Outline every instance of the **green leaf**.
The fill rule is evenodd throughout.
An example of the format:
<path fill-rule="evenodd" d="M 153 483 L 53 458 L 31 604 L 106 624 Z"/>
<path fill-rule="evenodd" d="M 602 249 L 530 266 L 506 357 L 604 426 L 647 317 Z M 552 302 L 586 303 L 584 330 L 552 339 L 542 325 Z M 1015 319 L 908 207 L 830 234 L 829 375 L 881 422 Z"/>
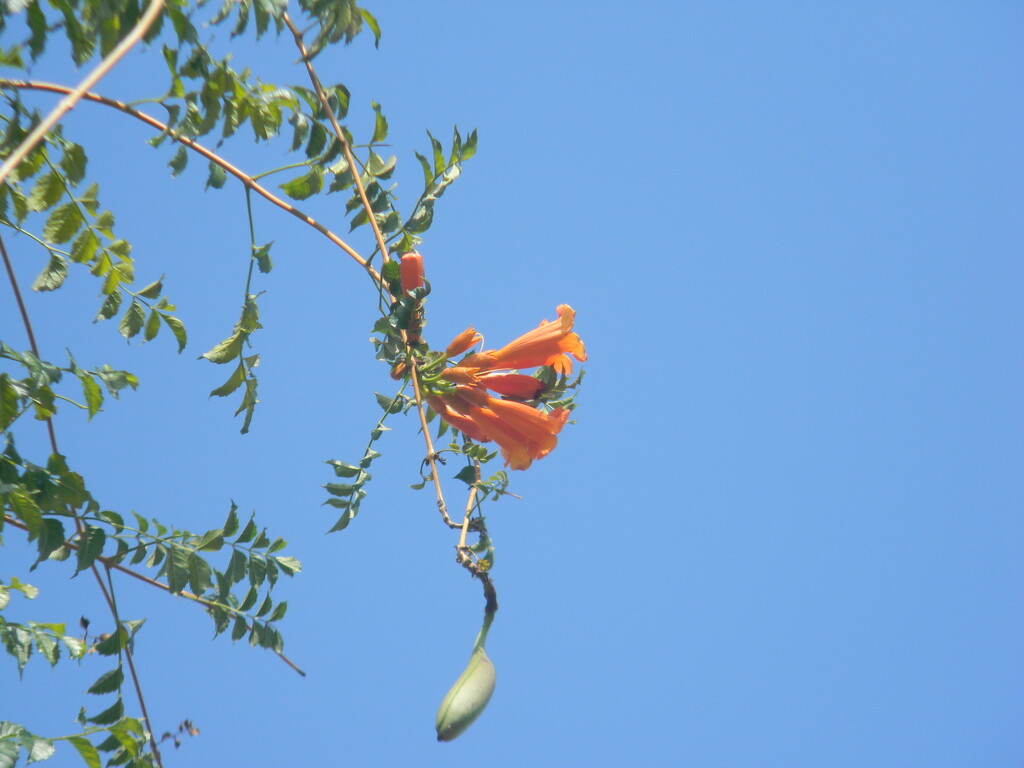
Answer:
<path fill-rule="evenodd" d="M 116 315 L 121 303 L 121 295 L 119 291 L 115 291 L 108 296 L 102 305 L 96 319 L 108 319 Z"/>
<path fill-rule="evenodd" d="M 201 356 L 215 363 L 220 364 L 226 363 L 238 357 L 241 351 L 243 341 L 248 334 L 244 333 L 240 328 L 236 328 L 232 335 L 215 346 Z"/>
<path fill-rule="evenodd" d="M 269 612 L 273 604 L 272 600 L 270 595 L 266 595 L 264 600 L 258 610 L 256 611 L 255 616 L 259 617 L 263 616 Z"/>
<path fill-rule="evenodd" d="M 228 567 L 225 572 L 226 578 L 232 583 L 238 583 L 247 576 L 247 559 L 244 553 L 237 549 L 232 551 Z"/>
<path fill-rule="evenodd" d="M 161 315 L 154 310 L 151 309 L 146 319 L 144 333 L 144 341 L 150 341 L 156 337 L 161 327 Z"/>
<path fill-rule="evenodd" d="M 70 240 L 85 223 L 77 203 L 69 202 L 55 209 L 49 216 L 43 228 L 43 238 L 49 242 L 57 244 L 61 244 Z"/>
<path fill-rule="evenodd" d="M 62 157 L 60 161 L 60 165 L 68 180 L 73 185 L 77 185 L 85 176 L 87 163 L 87 159 L 84 148 L 77 144 L 72 143 L 65 145 Z"/>
<path fill-rule="evenodd" d="M 178 318 L 161 313 L 161 317 L 173 333 L 178 344 L 178 350 L 180 354 L 183 351 L 187 343 L 187 333 L 183 323 Z"/>
<path fill-rule="evenodd" d="M 254 519 L 250 517 L 250 519 L 234 543 L 240 544 L 247 543 L 253 539 L 257 531 L 257 526 Z"/>
<path fill-rule="evenodd" d="M 76 749 L 88 768 L 101 768 L 101 760 L 98 752 L 91 742 L 85 736 L 71 736 L 66 740 Z"/>
<path fill-rule="evenodd" d="M 207 551 L 209 552 L 218 551 L 224 546 L 224 533 L 223 529 L 211 529 L 202 535 L 193 545 L 196 551 Z"/>
<path fill-rule="evenodd" d="M 70 251 L 71 260 L 77 263 L 85 263 L 90 262 L 93 258 L 100 245 L 98 238 L 92 229 L 87 228 L 82 230 L 73 242 Z"/>
<path fill-rule="evenodd" d="M 169 589 L 172 593 L 177 594 L 183 590 L 189 580 L 190 552 L 178 546 L 170 546 L 165 563 L 162 570 L 167 580 Z"/>
<path fill-rule="evenodd" d="M 374 42 L 375 48 L 379 48 L 379 45 L 381 34 L 380 26 L 376 18 L 368 11 L 360 7 L 359 12 L 362 18 L 374 35 Z"/>
<path fill-rule="evenodd" d="M 44 523 L 40 508 L 34 499 L 25 491 L 19 488 L 8 494 L 7 502 L 16 517 L 23 522 L 28 530 L 30 542 L 43 532 Z"/>
<path fill-rule="evenodd" d="M 45 211 L 52 207 L 63 195 L 65 190 L 63 178 L 55 170 L 39 177 L 27 199 L 27 206 L 30 211 Z"/>
<path fill-rule="evenodd" d="M 284 617 L 287 610 L 287 601 L 282 601 L 276 605 L 272 613 L 268 616 L 267 621 L 270 622 L 279 621 Z"/>
<path fill-rule="evenodd" d="M 119 699 L 112 705 L 98 714 L 91 717 L 86 717 L 87 721 L 97 725 L 110 725 L 117 722 L 123 717 L 124 711 L 123 700 Z"/>
<path fill-rule="evenodd" d="M 212 188 L 217 189 L 221 189 L 225 184 L 227 177 L 225 170 L 217 163 L 211 161 L 209 164 L 209 174 L 204 189 Z"/>
<path fill-rule="evenodd" d="M 477 150 L 477 131 L 475 128 L 469 135 L 463 145 L 459 156 L 461 161 L 464 161 L 469 159 L 475 155 Z"/>
<path fill-rule="evenodd" d="M 122 668 L 118 667 L 103 674 L 85 693 L 100 695 L 113 692 L 119 689 L 124 679 Z"/>
<path fill-rule="evenodd" d="M 125 313 L 119 325 L 119 333 L 127 339 L 129 339 L 137 335 L 142 328 L 145 320 L 145 312 L 142 305 L 136 300 L 133 300 L 129 308 Z"/>
<path fill-rule="evenodd" d="M 381 110 L 381 106 L 375 102 L 371 102 L 372 108 L 375 114 L 375 124 L 371 143 L 375 144 L 384 140 L 388 133 L 388 124 L 386 119 Z"/>
<path fill-rule="evenodd" d="M 172 176 L 177 176 L 185 169 L 188 159 L 188 152 L 185 146 L 180 145 L 169 163 L 169 166 L 172 171 Z"/>
<path fill-rule="evenodd" d="M 274 558 L 280 568 L 286 575 L 290 576 L 300 571 L 302 567 L 300 561 L 294 557 L 286 556 L 282 556 Z"/>
<path fill-rule="evenodd" d="M 39 563 L 48 558 L 63 547 L 66 538 L 63 525 L 60 521 L 51 517 L 45 517 L 36 542 L 38 554 L 37 559 L 32 569 Z"/>
<path fill-rule="evenodd" d="M 236 511 L 238 507 L 233 503 L 232 504 L 228 516 L 222 528 L 222 535 L 225 537 L 233 536 L 238 530 L 238 519 Z"/>
<path fill-rule="evenodd" d="M 261 273 L 269 273 L 272 268 L 272 262 L 270 256 L 270 249 L 274 242 L 272 241 L 262 246 L 254 247 L 253 251 L 253 255 L 256 260 L 258 268 Z"/>
<path fill-rule="evenodd" d="M 323 184 L 323 171 L 319 166 L 313 166 L 307 173 L 279 186 L 288 197 L 297 200 L 303 200 L 321 191 Z"/>
<path fill-rule="evenodd" d="M 93 649 L 97 653 L 104 656 L 112 656 L 118 654 L 125 646 L 129 638 L 127 631 L 122 628 L 95 644 Z"/>
<path fill-rule="evenodd" d="M 193 552 L 188 556 L 188 576 L 189 584 L 193 593 L 197 595 L 202 595 L 211 585 L 211 570 L 209 565 L 205 559 Z"/>
<path fill-rule="evenodd" d="M 329 460 L 325 462 L 333 466 L 336 476 L 345 478 L 350 477 L 354 477 L 359 474 L 360 468 L 337 460 Z"/>
<path fill-rule="evenodd" d="M 239 364 L 232 373 L 226 382 L 221 386 L 211 391 L 209 396 L 225 397 L 235 391 L 243 382 L 245 378 L 245 367 L 240 361 Z"/>
<path fill-rule="evenodd" d="M 252 551 L 249 558 L 249 579 L 251 584 L 257 586 L 263 583 L 266 573 L 266 561 L 262 556 Z"/>
<path fill-rule="evenodd" d="M 28 758 L 26 764 L 43 761 L 52 757 L 56 750 L 51 739 L 33 737 L 30 746 L 27 746 Z"/>
<path fill-rule="evenodd" d="M 154 299 L 158 298 L 162 290 L 162 278 L 161 278 L 142 289 L 137 292 L 137 295 L 147 299 Z"/>
<path fill-rule="evenodd" d="M 375 397 L 379 406 L 387 413 L 395 412 L 398 408 L 401 401 L 397 398 L 393 398 L 383 394 L 374 392 Z"/>
<path fill-rule="evenodd" d="M 428 130 L 428 135 L 431 141 L 433 154 L 433 170 L 435 176 L 442 174 L 446 167 L 446 163 L 443 149 L 440 141 L 434 137 Z"/>
<path fill-rule="evenodd" d="M 249 611 L 255 604 L 258 597 L 258 591 L 256 585 L 250 587 L 246 595 L 243 599 L 239 607 L 239 610 L 245 612 Z"/>
<path fill-rule="evenodd" d="M 234 625 L 232 629 L 231 637 L 232 641 L 236 641 L 244 637 L 249 630 L 248 624 L 242 616 L 236 616 L 234 620 Z"/>
<path fill-rule="evenodd" d="M 76 573 L 86 569 L 93 565 L 96 558 L 102 554 L 106 539 L 106 535 L 103 529 L 92 525 L 86 525 L 78 540 L 77 562 Z"/>
<path fill-rule="evenodd" d="M 101 388 L 94 378 L 87 373 L 83 372 L 79 376 L 82 385 L 84 398 L 87 406 L 90 420 L 99 410 L 103 402 L 103 396 Z"/>
<path fill-rule="evenodd" d="M 36 291 L 50 291 L 59 288 L 63 283 L 67 275 L 67 262 L 63 256 L 55 252 L 51 252 L 50 260 L 47 266 L 37 277 L 32 285 L 32 289 Z"/>

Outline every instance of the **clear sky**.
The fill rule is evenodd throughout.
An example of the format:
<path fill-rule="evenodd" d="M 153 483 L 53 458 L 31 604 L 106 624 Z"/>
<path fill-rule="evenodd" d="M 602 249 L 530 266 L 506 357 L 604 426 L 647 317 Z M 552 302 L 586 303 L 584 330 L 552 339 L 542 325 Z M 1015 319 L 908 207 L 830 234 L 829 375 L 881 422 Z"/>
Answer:
<path fill-rule="evenodd" d="M 195 358 L 226 335 L 237 317 L 249 252 L 243 195 L 237 184 L 203 194 L 204 163 L 169 179 L 170 148 L 149 149 L 145 127 L 93 106 L 76 109 L 66 133 L 87 146 L 103 198 L 134 245 L 141 283 L 161 275 L 191 334 L 180 358 L 169 339 L 126 346 L 110 324 L 91 325 L 97 285 L 80 269 L 57 294 L 29 297 L 44 355 L 131 369 L 143 382 L 90 423 L 70 411 L 56 424 L 62 449 L 105 506 L 198 530 L 220 525 L 232 499 L 288 541 L 304 572 L 278 588 L 291 607 L 282 625 L 287 653 L 309 672 L 302 680 L 270 654 L 211 637 L 211 622 L 194 606 L 125 581 L 115 583 L 124 614 L 150 617 L 138 640 L 137 662 L 158 731 L 190 717 L 203 733 L 165 756 L 167 765 L 320 765 L 445 766 L 484 759 L 490 766 L 594 766 L 994 768 L 1024 765 L 1024 395 L 1024 206 L 1024 5 L 1013 2 L 415 3 L 369 3 L 384 29 L 379 51 L 367 36 L 318 60 L 322 76 L 352 89 L 351 130 L 368 137 L 375 99 L 389 118 L 401 198 L 411 206 L 421 188 L 413 149 L 427 150 L 426 128 L 447 141 L 453 123 L 479 130 L 479 152 L 440 203 L 423 252 L 432 286 L 426 335 L 438 347 L 471 323 L 500 345 L 571 303 L 590 356 L 576 419 L 551 455 L 513 478 L 516 493 L 490 511 L 500 609 L 487 646 L 498 672 L 497 693 L 482 718 L 454 744 L 434 742 L 435 707 L 466 661 L 483 610 L 480 589 L 459 569 L 428 492 L 411 491 L 423 449 L 412 417 L 392 424 L 360 515 L 345 532 L 323 535 L 335 519 L 322 504 L 329 459 L 357 460 L 379 412 L 371 394 L 394 386 L 366 341 L 376 306 L 367 279 L 329 243 L 270 206 L 258 206 L 257 240 L 275 240 L 273 273 L 261 277 L 260 400 L 250 435 L 239 436 L 233 401 L 206 398 L 227 373 Z M 79 670 L 31 662 L 20 686 L 12 663 L 0 670 L 0 715 L 43 733 L 65 733 L 104 661 L 90 657 Z M 26 576 L 31 553 L 7 530 L 0 577 L 21 576 L 43 588 L 25 618 L 105 621 L 94 583 L 51 565 Z M 236 56 L 273 80 L 305 84 L 288 39 L 237 42 Z M 159 94 L 166 76 L 157 50 L 111 76 L 98 90 L 117 99 Z M 286 163 L 283 147 L 227 142 L 222 153 L 254 173 Z M 25 286 L 46 262 L 27 239 L 5 236 Z M 26 347 L 9 294 L 0 293 L 2 340 Z M 344 233 L 341 197 L 302 205 Z M 44 459 L 43 427 L 22 449 Z M 60 66 L 42 65 L 33 76 L 69 79 Z M 74 765 L 65 747 L 53 764 Z M 352 241 L 369 252 L 363 228 Z"/>

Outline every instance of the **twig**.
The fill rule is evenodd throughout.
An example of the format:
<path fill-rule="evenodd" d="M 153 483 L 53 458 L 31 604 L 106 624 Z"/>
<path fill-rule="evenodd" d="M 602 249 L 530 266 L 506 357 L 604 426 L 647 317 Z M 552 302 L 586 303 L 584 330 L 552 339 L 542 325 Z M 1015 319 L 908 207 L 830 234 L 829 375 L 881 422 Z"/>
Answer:
<path fill-rule="evenodd" d="M 292 34 L 305 66 L 311 82 L 324 110 L 327 114 L 347 160 L 358 193 L 373 231 L 384 262 L 389 260 L 387 245 L 381 233 L 361 180 L 359 171 L 347 139 L 330 105 L 322 85 L 317 75 L 304 43 L 303 34 L 294 24 L 286 12 L 282 14 L 282 19 Z"/>
<path fill-rule="evenodd" d="M 468 532 L 471 513 L 475 505 L 478 488 L 474 483 L 470 488 L 463 520 L 458 548 L 459 553 L 463 551 L 467 548 L 466 541 Z M 479 483 L 481 478 L 480 465 L 478 461 L 474 460 L 474 470 L 475 482 Z"/>
<path fill-rule="evenodd" d="M 41 357 L 27 309 L 24 303 L 3 238 L 0 235 L 0 256 L 3 260 L 10 284 L 18 305 L 24 327 L 33 353 L 37 358 Z M 125 653 L 129 663 L 129 669 L 141 710 L 149 728 L 150 743 L 158 768 L 164 768 L 155 737 L 152 723 L 146 714 L 146 707 L 140 683 L 135 670 L 130 650 L 125 646 Z M 90 568 L 110 611 L 114 618 L 118 631 L 120 627 L 116 605 L 94 562 Z M 58 448 L 52 420 L 49 416 L 46 420 L 52 452 L 56 455 L 60 453 Z M 72 509 L 73 517 L 77 532 L 82 535 L 83 529 L 82 522 L 76 510 Z"/>
<path fill-rule="evenodd" d="M 245 187 L 254 191 L 273 204 L 309 225 L 339 247 L 362 267 L 377 284 L 383 283 L 379 273 L 356 251 L 330 229 L 269 191 L 247 174 L 223 158 L 192 139 L 180 135 L 159 120 L 122 102 L 93 93 L 84 93 L 80 99 L 111 107 L 139 120 L 167 135 L 172 139 L 214 163 L 239 180 Z M 6 79 L 0 78 L 0 87 L 35 90 L 57 93 L 67 93 L 71 90 L 64 86 L 46 82 Z"/>
<path fill-rule="evenodd" d="M 159 17 L 163 9 L 164 0 L 151 0 L 150 4 L 135 26 L 120 42 L 77 86 L 68 93 L 18 146 L 0 168 L 0 183 L 4 180 L 25 158 L 32 149 L 41 141 L 43 137 L 101 78 L 105 76 L 144 35 Z"/>
<path fill-rule="evenodd" d="M 120 564 L 107 557 L 101 555 L 96 557 L 96 561 L 102 563 L 105 568 L 114 570 L 175 595 L 183 597 L 208 607 L 222 609 L 238 615 L 246 616 L 230 606 L 205 599 L 186 590 L 175 593 L 171 592 L 169 585 L 153 579 Z M 275 650 L 276 654 L 290 667 L 305 678 L 306 673 L 293 662 L 283 653 Z M 22 522 L 8 515 L 4 515 L 4 524 L 8 524 L 25 531 L 29 530 Z M 65 541 L 62 546 L 78 551 L 78 545 L 70 541 Z"/>
<path fill-rule="evenodd" d="M 454 523 L 448 514 L 439 477 L 436 461 L 437 455 L 434 448 L 425 414 L 416 359 L 411 353 L 411 349 L 407 347 L 407 358 L 409 362 L 409 369 L 414 391 L 418 412 L 427 450 L 426 460 L 429 465 L 437 499 L 437 505 L 444 522 L 452 529 L 459 528 L 460 524 Z"/>

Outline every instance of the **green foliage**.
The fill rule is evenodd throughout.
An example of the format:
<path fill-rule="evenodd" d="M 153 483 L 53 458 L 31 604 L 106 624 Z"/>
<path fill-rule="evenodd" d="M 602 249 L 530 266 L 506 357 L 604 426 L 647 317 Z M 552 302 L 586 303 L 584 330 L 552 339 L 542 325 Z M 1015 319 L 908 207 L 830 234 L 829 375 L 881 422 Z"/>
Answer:
<path fill-rule="evenodd" d="M 375 397 L 384 412 L 370 432 L 370 438 L 357 465 L 350 464 L 334 459 L 325 462 L 333 467 L 335 476 L 346 481 L 328 483 L 323 486 L 331 496 L 323 504 L 343 510 L 342 514 L 328 532 L 340 531 L 346 528 L 359 512 L 360 503 L 366 495 L 365 484 L 372 478 L 368 470 L 372 462 L 382 455 L 372 447 L 384 432 L 391 430 L 383 424 L 389 415 L 411 407 L 415 403 L 400 391 L 392 398 L 376 393 Z"/>
<path fill-rule="evenodd" d="M 41 360 L 29 351 L 18 352 L 0 341 L 0 360 L 10 361 L 22 367 L 27 375 L 21 378 L 15 378 L 6 373 L 0 373 L 0 431 L 6 430 L 20 417 L 31 409 L 35 418 L 41 420 L 50 418 L 58 412 L 57 401 L 63 401 L 87 411 L 90 419 L 100 410 L 104 401 L 104 390 L 116 399 L 125 387 L 136 388 L 139 381 L 134 375 L 126 371 L 115 370 L 106 365 L 90 370 L 80 368 L 69 352 L 69 365 L 61 367 L 49 362 Z M 81 388 L 84 404 L 55 392 L 54 385 L 59 384 L 66 373 L 77 379 Z"/>
<path fill-rule="evenodd" d="M 476 151 L 476 131 L 463 138 L 456 126 L 449 149 L 429 133 L 429 156 L 417 154 L 425 183 L 411 210 L 401 211 L 393 178 L 398 160 L 383 149 L 391 126 L 379 103 L 370 101 L 370 120 L 359 119 L 365 135 L 358 144 L 347 126 L 335 128 L 349 117 L 350 91 L 340 83 L 325 86 L 322 94 L 306 86 L 269 84 L 211 51 L 217 32 L 261 38 L 271 30 L 286 37 L 287 0 L 223 0 L 217 9 L 203 1 L 168 0 L 144 40 L 161 57 L 168 76 L 143 103 L 158 106 L 165 129 L 148 141 L 154 147 L 174 142 L 167 161 L 172 176 L 184 175 L 197 139 L 211 148 L 250 130 L 254 142 L 284 141 L 293 153 L 286 167 L 254 174 L 244 183 L 247 197 L 256 179 L 290 168 L 293 175 L 276 185 L 291 201 L 342 192 L 350 232 L 374 222 L 389 253 L 411 251 L 432 224 L 435 205 Z M 299 560 L 284 554 L 285 539 L 269 536 L 252 516 L 242 525 L 233 502 L 222 526 L 196 534 L 132 512 L 126 515 L 104 508 L 56 452 L 41 467 L 18 454 L 12 431 L 27 412 L 37 420 L 54 419 L 62 402 L 96 415 L 108 397 L 139 385 L 135 375 L 103 365 L 82 369 L 69 352 L 66 366 L 0 344 L 0 429 L 7 437 L 0 459 L 0 530 L 20 530 L 37 551 L 31 568 L 64 562 L 76 574 L 84 570 L 135 576 L 202 606 L 214 622 L 214 632 L 282 653 L 283 639 L 278 627 L 289 605 L 273 592 L 280 577 L 301 571 Z M 138 288 L 134 248 L 122 235 L 114 214 L 99 203 L 99 186 L 89 181 L 87 149 L 67 138 L 61 125 L 50 130 L 0 186 L 0 224 L 27 237 L 42 255 L 32 289 L 44 293 L 61 288 L 80 263 L 99 281 L 101 298 L 95 320 L 111 320 L 125 340 L 151 341 L 168 327 L 180 353 L 187 344 L 187 331 L 164 292 L 164 276 Z M 0 614 L 0 641 L 21 671 L 33 653 L 56 665 L 63 649 L 71 660 L 90 653 L 110 664 L 85 692 L 105 699 L 80 711 L 80 733 L 43 738 L 14 723 L 0 723 L 0 768 L 13 765 L 24 752 L 27 762 L 48 759 L 66 741 L 86 765 L 154 766 L 143 723 L 126 715 L 124 660 L 145 620 L 123 620 L 113 607 L 110 631 L 92 639 L 73 637 L 62 623 L 9 622 Z M 29 69 L 47 52 L 66 51 L 78 67 L 108 54 L 136 26 L 147 4 L 142 0 L 11 0 L 0 4 L 0 34 L 6 34 L 0 65 Z M 252 275 L 272 272 L 271 243 L 258 245 L 253 232 L 242 311 L 230 334 L 200 357 L 231 371 L 209 396 L 227 397 L 241 389 L 242 434 L 249 430 L 257 402 L 259 355 L 251 351 L 253 333 L 261 327 Z M 329 45 L 349 42 L 366 26 L 378 44 L 382 32 L 374 16 L 351 0 L 299 0 L 291 10 L 312 60 Z M 421 312 L 430 286 L 403 291 L 396 261 L 379 264 L 385 283 L 373 340 L 377 358 L 397 367 L 407 355 L 403 333 Z M 392 397 L 377 394 L 382 413 L 357 464 L 330 460 L 337 481 L 325 484 L 329 505 L 342 511 L 331 531 L 343 530 L 358 513 L 387 416 L 416 407 L 402 389 Z M 0 160 L 13 155 L 42 116 L 20 100 L 24 82 L 5 81 L 0 109 Z M 482 483 L 463 471 L 458 476 L 477 489 L 477 512 L 471 528 L 481 536 L 474 549 L 479 574 L 489 568 L 493 553 L 478 507 L 482 500 L 504 494 L 508 477 L 501 471 Z M 204 149 L 206 190 L 227 188 L 228 175 L 246 177 Z M 34 599 L 33 587 L 14 578 L 0 585 L 0 612 L 16 592 Z M 470 443 L 448 447 L 473 461 L 486 461 L 496 453 Z M 427 368 L 442 357 L 419 342 L 413 351 Z M 124 114 L 140 116 L 132 107 L 108 103 Z M 53 46 L 53 33 L 66 39 Z M 563 380 L 553 387 L 574 388 Z"/>
<path fill-rule="evenodd" d="M 25 234 L 45 251 L 48 260 L 32 286 L 36 291 L 51 291 L 61 287 L 68 275 L 69 262 L 85 265 L 93 275 L 101 279 L 102 302 L 96 319 L 111 319 L 124 307 L 125 311 L 118 325 L 119 332 L 129 340 L 145 329 L 144 341 L 156 337 L 161 322 L 171 327 L 181 350 L 185 342 L 184 325 L 171 314 L 175 308 L 166 298 L 161 298 L 162 282 L 158 280 L 137 293 L 130 290 L 136 275 L 130 244 L 114 234 L 114 215 L 100 206 L 95 182 L 80 192 L 87 168 L 86 152 L 82 147 L 63 138 L 61 128 L 50 132 L 0 188 L 0 224 Z M 15 100 L 9 103 L 13 114 L 0 116 L 6 125 L 0 144 L 0 157 L 6 158 L 25 137 L 38 116 Z M 36 235 L 26 228 L 38 219 L 42 220 L 40 235 Z M 151 313 L 146 323 L 145 309 Z"/>
<path fill-rule="evenodd" d="M 59 662 L 63 647 L 70 659 L 81 659 L 86 651 L 86 643 L 81 639 L 67 634 L 65 624 L 57 622 L 42 623 L 28 620 L 25 624 L 9 621 L 0 613 L 0 642 L 9 655 L 16 660 L 20 676 L 34 650 L 53 667 Z M 10 603 L 11 591 L 19 592 L 28 599 L 34 599 L 38 594 L 38 589 L 15 578 L 7 585 L 0 581 L 0 612 Z"/>
<path fill-rule="evenodd" d="M 242 356 L 243 345 L 249 343 L 249 338 L 253 332 L 260 328 L 258 308 L 255 295 L 248 295 L 243 305 L 240 319 L 235 325 L 230 335 L 205 353 L 201 357 L 217 364 L 225 364 L 237 360 L 237 364 L 228 378 L 223 384 L 210 392 L 210 396 L 225 397 L 244 385 L 242 401 L 235 413 L 236 416 L 245 410 L 245 416 L 241 430 L 243 434 L 248 432 L 258 399 L 257 394 L 258 381 L 253 371 L 259 363 L 259 354 Z M 253 258 L 259 260 L 259 251 L 254 251 Z M 269 256 L 265 256 L 266 261 L 269 270 Z"/>

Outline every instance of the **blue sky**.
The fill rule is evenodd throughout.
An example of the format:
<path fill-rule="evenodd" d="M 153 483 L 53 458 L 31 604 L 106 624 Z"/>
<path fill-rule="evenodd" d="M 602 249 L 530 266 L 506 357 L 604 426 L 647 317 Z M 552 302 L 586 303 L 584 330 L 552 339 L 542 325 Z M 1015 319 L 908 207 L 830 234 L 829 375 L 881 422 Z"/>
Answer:
<path fill-rule="evenodd" d="M 324 536 L 335 518 L 321 505 L 328 459 L 357 460 L 379 412 L 371 394 L 393 386 L 366 342 L 376 303 L 358 268 L 321 238 L 269 206 L 257 207 L 257 240 L 275 240 L 275 271 L 261 278 L 260 400 L 250 435 L 239 435 L 232 401 L 206 398 L 227 374 L 196 357 L 231 331 L 244 285 L 249 243 L 243 193 L 236 185 L 203 194 L 200 164 L 173 181 L 164 169 L 171 151 L 146 147 L 146 128 L 95 107 L 77 108 L 65 130 L 87 147 L 103 198 L 134 245 L 140 280 L 161 275 L 191 335 L 180 358 L 169 339 L 127 346 L 110 325 L 90 325 L 97 286 L 80 271 L 57 294 L 28 297 L 44 355 L 130 369 L 143 383 L 91 422 L 69 411 L 56 423 L 62 450 L 105 505 L 197 530 L 220 525 L 232 499 L 288 541 L 305 570 L 279 592 L 289 600 L 285 650 L 310 674 L 302 680 L 271 655 L 210 638 L 210 620 L 193 606 L 128 582 L 115 584 L 125 613 L 147 617 L 136 658 L 158 730 L 190 717 L 203 733 L 166 757 L 167 766 L 272 764 L 430 766 L 483 758 L 492 765 L 883 766 L 1015 766 L 1024 764 L 1024 594 L 1022 290 L 1024 286 L 1024 111 L 1020 96 L 1024 7 L 1016 3 L 653 3 L 635 8 L 589 3 L 381 3 L 370 6 L 384 29 L 379 51 L 364 37 L 317 60 L 323 79 L 349 85 L 356 138 L 372 127 L 371 98 L 384 105 L 406 204 L 417 198 L 426 128 L 447 140 L 453 123 L 480 130 L 480 151 L 442 201 L 422 251 L 432 286 L 426 335 L 438 347 L 471 323 L 500 345 L 571 303 L 590 356 L 579 408 L 554 453 L 513 478 L 516 493 L 489 513 L 501 607 L 487 644 L 499 681 L 487 713 L 454 744 L 434 742 L 435 707 L 466 661 L 482 612 L 480 589 L 459 568 L 430 496 L 410 490 L 423 450 L 412 417 L 392 425 L 360 516 L 345 532 Z M 66 732 L 102 662 L 89 660 L 79 669 L 30 664 L 20 685 L 12 664 L 1 675 L 0 715 L 43 733 Z M 51 565 L 30 575 L 43 592 L 24 616 L 45 620 L 104 619 L 94 585 Z M 163 64 L 154 50 L 105 80 L 98 91 L 127 100 L 162 91 Z M 288 39 L 235 46 L 266 80 L 304 84 Z M 222 153 L 254 173 L 286 163 L 281 146 L 228 142 Z M 25 287 L 45 262 L 24 238 L 5 237 Z M 0 577 L 23 576 L 32 557 L 8 530 Z M 4 341 L 26 346 L 9 296 L 0 302 Z M 339 197 L 302 205 L 344 233 Z M 19 438 L 24 453 L 45 451 L 42 427 Z M 68 81 L 69 74 L 53 63 L 32 74 Z M 370 251 L 362 229 L 352 243 Z"/>

